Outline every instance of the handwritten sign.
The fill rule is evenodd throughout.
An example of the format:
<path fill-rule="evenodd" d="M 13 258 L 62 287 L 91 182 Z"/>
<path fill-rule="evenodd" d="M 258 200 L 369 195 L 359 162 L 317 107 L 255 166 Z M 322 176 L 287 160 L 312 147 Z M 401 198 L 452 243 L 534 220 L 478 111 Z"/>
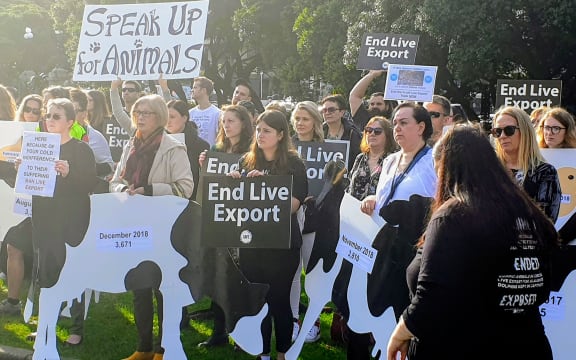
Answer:
<path fill-rule="evenodd" d="M 389 66 L 387 76 L 384 99 L 389 100 L 422 101 L 432 101 L 434 90 L 436 77 L 437 67 L 433 66 L 405 65 L 398 65 L 394 64 Z"/>
<path fill-rule="evenodd" d="M 23 162 L 19 165 L 15 190 L 18 193 L 48 197 L 53 196 L 57 175 L 54 162 L 59 159 L 60 149 L 60 135 L 50 133 L 24 132 L 21 155 Z"/>
<path fill-rule="evenodd" d="M 140 80 L 148 80 L 157 79 L 161 73 L 166 79 L 193 78 L 199 75 L 209 3 L 207 0 L 198 1 L 163 3 L 148 3 L 113 5 L 89 5 L 85 7 L 73 77 L 73 81 L 104 81 L 113 80 L 119 77 Z"/>

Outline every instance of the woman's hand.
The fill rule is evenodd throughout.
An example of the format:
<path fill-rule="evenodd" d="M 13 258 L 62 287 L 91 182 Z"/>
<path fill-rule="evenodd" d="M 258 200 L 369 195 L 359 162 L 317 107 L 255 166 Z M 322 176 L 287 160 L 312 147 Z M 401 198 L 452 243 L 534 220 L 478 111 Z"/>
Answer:
<path fill-rule="evenodd" d="M 22 161 L 22 159 L 18 157 L 14 161 L 14 166 L 16 170 L 17 172 Z"/>
<path fill-rule="evenodd" d="M 199 155 L 198 161 L 199 161 L 200 168 L 202 168 L 203 164 L 204 160 L 205 162 L 207 150 L 202 151 Z"/>
<path fill-rule="evenodd" d="M 267 174 L 263 171 L 254 169 L 254 170 L 249 171 L 246 175 L 246 177 L 257 177 L 266 175 Z"/>
<path fill-rule="evenodd" d="M 112 81 L 111 84 L 111 89 L 115 89 L 115 90 L 121 87 L 123 82 L 121 78 L 119 77 L 117 77 L 117 79 Z"/>
<path fill-rule="evenodd" d="M 401 316 L 399 321 L 389 340 L 387 348 L 387 360 L 395 360 L 398 352 L 400 352 L 400 356 L 401 360 L 405 360 L 406 358 L 409 346 L 409 343 L 413 335 L 406 326 L 402 317 Z"/>
<path fill-rule="evenodd" d="M 228 176 L 233 178 L 238 179 L 242 177 L 242 175 L 239 171 L 235 170 L 236 171 L 231 171 L 230 173 L 226 174 Z"/>
<path fill-rule="evenodd" d="M 69 173 L 69 165 L 68 161 L 64 160 L 56 160 L 55 163 L 55 169 L 59 175 L 60 174 L 64 179 Z"/>
<path fill-rule="evenodd" d="M 158 81 L 158 83 L 163 92 L 165 92 L 169 93 L 170 91 L 168 86 L 168 82 L 167 80 L 163 78 L 163 73 L 160 73 Z"/>
<path fill-rule="evenodd" d="M 375 208 L 376 204 L 376 196 L 374 195 L 370 195 L 363 199 L 361 203 L 361 208 L 360 210 L 364 213 L 371 216 Z"/>
<path fill-rule="evenodd" d="M 134 186 L 135 185 L 131 184 L 126 191 L 130 196 L 138 194 L 140 195 L 144 195 L 144 188 L 142 187 L 134 188 Z"/>

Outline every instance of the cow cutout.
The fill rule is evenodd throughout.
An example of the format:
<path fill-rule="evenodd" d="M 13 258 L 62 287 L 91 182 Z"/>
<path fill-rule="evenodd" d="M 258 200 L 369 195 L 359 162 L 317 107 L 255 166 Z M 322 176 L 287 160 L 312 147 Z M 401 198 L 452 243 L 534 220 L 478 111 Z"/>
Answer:
<path fill-rule="evenodd" d="M 141 288 L 157 288 L 163 293 L 163 332 L 162 345 L 167 359 L 182 360 L 186 358 L 180 339 L 179 325 L 182 306 L 190 304 L 204 296 L 211 296 L 221 304 L 227 316 L 227 327 L 233 330 L 234 338 L 243 349 L 254 354 L 260 353 L 262 349 L 262 339 L 253 335 L 260 328 L 259 324 L 267 312 L 264 298 L 269 286 L 262 284 L 251 284 L 235 266 L 230 256 L 224 257 L 215 250 L 201 247 L 200 230 L 201 223 L 200 207 L 197 203 L 173 196 L 150 197 L 142 196 L 129 196 L 125 193 L 92 195 L 91 200 L 91 221 L 82 242 L 76 247 L 66 245 L 66 260 L 55 286 L 40 288 L 38 326 L 33 359 L 59 359 L 56 343 L 55 327 L 62 302 L 80 297 L 85 288 L 114 293 L 118 293 Z M 108 241 L 127 240 L 137 231 L 148 231 L 148 238 L 138 238 L 139 243 L 127 244 L 123 247 L 110 247 Z M 105 239 L 103 234 L 126 234 L 125 238 Z M 227 274 L 224 280 L 218 273 Z M 236 301 L 238 297 L 244 301 Z"/>

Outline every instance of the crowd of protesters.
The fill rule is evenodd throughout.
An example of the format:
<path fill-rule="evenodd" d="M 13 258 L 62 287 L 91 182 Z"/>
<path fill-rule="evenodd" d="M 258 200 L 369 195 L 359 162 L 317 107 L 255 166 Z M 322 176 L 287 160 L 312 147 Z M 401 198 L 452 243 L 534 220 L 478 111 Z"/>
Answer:
<path fill-rule="evenodd" d="M 384 100 L 384 93 L 373 93 L 365 104 L 366 91 L 384 71 L 371 71 L 356 84 L 347 98 L 340 94 L 329 95 L 319 102 L 299 101 L 290 113 L 280 102 L 264 107 L 248 81 L 237 81 L 231 103 L 219 109 L 209 101 L 215 85 L 206 76 L 193 79 L 192 99 L 178 98 L 181 93 L 169 88 L 167 80 L 159 79 L 160 94 L 146 94 L 140 81 L 118 79 L 111 83 L 109 95 L 95 89 L 49 87 L 40 94 L 26 95 L 18 104 L 6 87 L 0 85 L 0 119 L 38 123 L 38 130 L 61 134 L 61 159 L 54 164 L 58 175 L 54 198 L 33 197 L 33 215 L 8 231 L 2 245 L 8 260 L 2 267 L 7 276 L 8 296 L 0 305 L 0 315 L 21 314 L 21 287 L 33 253 L 40 262 L 57 261 L 55 249 L 70 241 L 88 227 L 89 194 L 109 191 L 148 196 L 175 195 L 195 201 L 202 167 L 208 150 L 240 155 L 239 170 L 227 174 L 233 178 L 284 175 L 293 175 L 291 248 L 282 250 L 258 249 L 229 249 L 248 280 L 271 285 L 266 301 L 270 310 L 262 325 L 264 347 L 259 359 L 270 360 L 272 328 L 275 332 L 277 358 L 281 360 L 300 330 L 300 301 L 302 271 L 307 267 L 314 242 L 314 230 L 306 225 L 306 203 L 310 201 L 305 163 L 293 147 L 295 142 L 349 141 L 349 188 L 345 191 L 361 202 L 359 211 L 370 216 L 375 213 L 386 221 L 384 226 L 374 237 L 373 246 L 378 252 L 374 271 L 368 278 L 368 290 L 373 312 L 380 313 L 392 305 L 398 324 L 382 357 L 395 358 L 397 351 L 414 359 L 441 359 L 449 345 L 462 358 L 475 358 L 480 352 L 488 358 L 502 343 L 530 357 L 552 358 L 537 307 L 548 298 L 550 255 L 559 240 L 553 225 L 560 210 L 561 190 L 557 171 L 541 155 L 539 148 L 576 148 L 576 127 L 573 116 L 562 108 L 541 108 L 532 117 L 519 108 L 504 107 L 495 114 L 490 135 L 466 120 L 455 125 L 449 99 L 439 95 L 424 104 Z M 134 313 L 139 342 L 129 360 L 159 360 L 163 357 L 161 325 L 158 339 L 153 339 L 154 296 L 159 310 L 163 295 L 155 289 L 134 290 Z M 499 299 L 515 291 L 507 292 L 502 279 L 523 275 L 510 272 L 514 256 L 537 258 L 540 266 L 530 274 L 543 276 L 535 290 L 536 300 L 522 305 L 503 305 Z M 116 121 L 130 136 L 119 161 L 114 162 L 102 132 L 109 120 Z M 347 329 L 347 359 L 370 359 L 371 336 Z M 211 337 L 198 345 L 210 348 L 230 344 L 221 307 L 213 302 L 214 330 Z M 67 343 L 74 346 L 83 342 L 83 301 L 72 306 L 73 324 Z M 350 314 L 346 299 L 349 283 L 336 282 L 333 301 L 345 320 Z M 319 320 L 306 336 L 306 342 L 317 342 L 321 335 Z M 40 283 L 49 286 L 58 274 L 40 273 Z M 338 279 L 349 277 L 353 265 L 345 262 Z M 467 312 L 466 324 L 454 325 L 457 315 Z M 183 143 L 167 135 L 184 133 Z M 462 294 L 472 301 L 464 303 L 456 301 Z"/>

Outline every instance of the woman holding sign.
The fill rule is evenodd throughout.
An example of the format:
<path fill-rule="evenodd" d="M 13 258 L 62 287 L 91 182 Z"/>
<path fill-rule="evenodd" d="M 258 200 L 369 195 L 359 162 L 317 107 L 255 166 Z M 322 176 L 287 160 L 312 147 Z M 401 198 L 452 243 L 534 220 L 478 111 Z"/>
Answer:
<path fill-rule="evenodd" d="M 168 109 L 162 97 L 155 95 L 149 95 L 138 98 L 133 106 L 131 116 L 136 133 L 124 150 L 118 166 L 110 183 L 110 192 L 126 192 L 130 195 L 141 195 L 152 196 L 173 195 L 188 198 L 192 195 L 194 183 L 186 150 L 185 145 L 165 134 L 164 128 L 168 120 Z M 162 296 L 160 292 L 152 289 L 134 290 L 134 317 L 139 336 L 139 344 L 136 352 L 126 359 L 133 360 L 157 360 L 162 359 L 164 350 L 160 347 L 161 339 L 153 343 L 153 292 L 156 296 L 158 309 L 162 309 Z M 159 338 L 162 332 L 162 314 L 158 311 L 159 319 Z"/>
<path fill-rule="evenodd" d="M 447 133 L 434 148 L 439 180 L 433 212 L 425 233 L 418 245 L 418 253 L 406 271 L 411 299 L 388 343 L 387 360 L 395 359 L 398 352 L 412 360 L 425 359 L 487 359 L 502 358 L 552 360 L 552 352 L 543 327 L 539 306 L 547 300 L 550 289 L 551 252 L 558 246 L 558 238 L 552 223 L 529 198 L 516 186 L 504 167 L 499 163 L 489 142 L 479 131 L 469 127 L 457 127 Z"/>
<path fill-rule="evenodd" d="M 290 348 L 293 327 L 292 314 L 289 298 L 292 281 L 300 258 L 300 249 L 302 241 L 296 213 L 308 192 L 308 186 L 305 166 L 298 154 L 293 148 L 287 121 L 283 113 L 275 110 L 269 110 L 259 115 L 256 124 L 256 134 L 250 150 L 240 161 L 241 172 L 235 171 L 229 174 L 233 178 L 250 177 L 256 177 L 270 175 L 293 175 L 292 198 L 291 249 L 240 249 L 240 267 L 248 279 L 253 282 L 266 283 L 270 285 L 266 300 L 269 307 L 269 312 L 262 325 L 262 334 L 264 343 L 263 352 L 259 359 L 270 360 L 272 325 L 272 318 L 274 318 L 276 341 L 277 359 L 281 360 L 285 359 L 284 353 Z"/>
<path fill-rule="evenodd" d="M 406 269 L 415 254 L 415 245 L 424 231 L 427 214 L 435 192 L 437 179 L 430 149 L 426 144 L 433 132 L 430 115 L 426 109 L 420 105 L 408 102 L 400 105 L 393 112 L 393 130 L 394 138 L 401 150 L 387 157 L 382 163 L 380 176 L 375 195 L 366 196 L 361 203 L 361 211 L 371 216 L 375 210 L 386 222 L 375 238 L 372 245 L 378 251 L 372 273 L 368 275 L 368 287 L 367 291 L 369 307 L 374 316 L 380 316 L 391 305 L 397 318 L 409 303 L 409 295 L 405 279 Z"/>

